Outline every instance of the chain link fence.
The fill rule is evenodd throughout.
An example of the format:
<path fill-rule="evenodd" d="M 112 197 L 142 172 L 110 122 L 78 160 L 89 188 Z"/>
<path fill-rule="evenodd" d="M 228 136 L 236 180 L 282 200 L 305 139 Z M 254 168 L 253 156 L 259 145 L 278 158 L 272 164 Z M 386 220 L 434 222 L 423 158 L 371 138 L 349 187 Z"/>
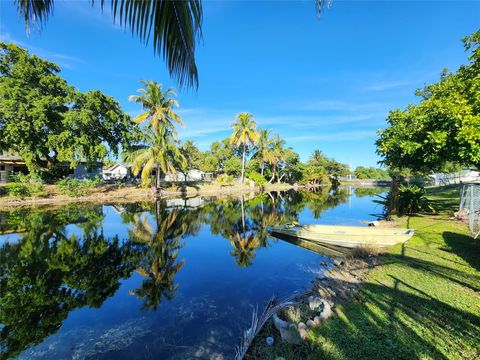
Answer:
<path fill-rule="evenodd" d="M 480 233 L 480 184 L 463 184 L 461 192 L 461 200 L 460 204 L 459 213 L 465 217 L 468 222 L 469 228 L 473 237 L 476 239 Z"/>

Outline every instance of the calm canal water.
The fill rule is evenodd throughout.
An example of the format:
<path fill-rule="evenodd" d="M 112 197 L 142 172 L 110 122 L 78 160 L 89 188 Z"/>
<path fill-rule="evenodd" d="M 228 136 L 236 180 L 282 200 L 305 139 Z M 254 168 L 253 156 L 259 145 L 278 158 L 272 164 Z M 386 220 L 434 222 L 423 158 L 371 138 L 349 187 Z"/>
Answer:
<path fill-rule="evenodd" d="M 321 268 L 320 263 L 332 264 L 327 257 L 268 236 L 268 226 L 290 222 L 361 225 L 361 221 L 374 219 L 375 207 L 372 194 L 383 190 L 362 189 L 333 191 L 327 189 L 317 192 L 290 192 L 243 196 L 230 199 L 210 199 L 199 197 L 187 199 L 163 200 L 156 203 L 139 203 L 92 206 L 84 204 L 0 212 L 0 304 L 1 358 L 38 359 L 231 359 L 242 332 L 248 327 L 253 309 L 264 304 L 272 295 L 286 295 L 306 289 Z"/>

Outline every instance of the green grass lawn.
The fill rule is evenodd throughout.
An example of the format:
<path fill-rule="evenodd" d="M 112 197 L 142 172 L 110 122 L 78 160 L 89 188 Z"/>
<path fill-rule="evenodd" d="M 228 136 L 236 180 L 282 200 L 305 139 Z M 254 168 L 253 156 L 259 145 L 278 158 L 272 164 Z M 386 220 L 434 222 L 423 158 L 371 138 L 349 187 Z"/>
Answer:
<path fill-rule="evenodd" d="M 379 265 L 368 273 L 366 282 L 349 304 L 336 306 L 336 316 L 320 327 L 310 331 L 308 341 L 299 347 L 285 346 L 272 347 L 270 351 L 257 352 L 255 358 L 279 359 L 277 357 L 320 359 L 480 359 L 480 239 L 471 239 L 466 224 L 450 219 L 459 203 L 459 187 L 429 189 L 429 197 L 438 211 L 437 215 L 418 215 L 398 219 L 403 226 L 416 229 L 414 237 L 404 245 L 395 247 L 380 258 Z"/>

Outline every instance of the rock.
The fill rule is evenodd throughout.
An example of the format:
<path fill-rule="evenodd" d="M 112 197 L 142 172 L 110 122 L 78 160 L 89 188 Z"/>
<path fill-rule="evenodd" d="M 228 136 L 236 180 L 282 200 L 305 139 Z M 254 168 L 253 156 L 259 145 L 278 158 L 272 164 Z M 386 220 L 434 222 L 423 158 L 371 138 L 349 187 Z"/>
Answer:
<path fill-rule="evenodd" d="M 270 336 L 271 337 L 267 337 L 266 340 L 266 342 L 268 346 L 272 346 L 274 343 L 274 338 Z"/>
<path fill-rule="evenodd" d="M 302 340 L 305 340 L 307 337 L 307 330 L 302 328 L 303 329 L 301 329 L 298 331 L 300 336 Z"/>
<path fill-rule="evenodd" d="M 293 344 L 298 344 L 301 342 L 301 338 L 296 326 L 293 324 L 285 321 L 279 318 L 276 313 L 272 316 L 274 325 L 280 333 L 282 341 Z"/>
<path fill-rule="evenodd" d="M 318 326 L 321 322 L 320 316 L 315 316 L 313 320 L 314 324 Z"/>
<path fill-rule="evenodd" d="M 327 301 L 323 300 L 322 299 L 323 308 L 320 314 L 320 321 L 322 322 L 326 320 L 331 317 L 332 313 L 331 306 Z"/>
<path fill-rule="evenodd" d="M 304 330 L 308 329 L 307 328 L 307 325 L 305 323 L 301 322 L 300 322 L 297 327 L 298 327 L 298 329 L 299 331 L 303 329 Z"/>
<path fill-rule="evenodd" d="M 311 296 L 308 298 L 309 308 L 312 310 L 314 310 L 320 306 L 322 302 L 322 299 L 319 297 L 315 297 Z"/>
<path fill-rule="evenodd" d="M 340 266 L 344 264 L 344 259 L 343 259 L 339 257 L 335 257 L 333 260 L 334 265 L 336 266 Z"/>
<path fill-rule="evenodd" d="M 310 318 L 309 320 L 307 320 L 306 324 L 308 328 L 316 327 L 315 326 L 314 320 L 313 322 Z"/>

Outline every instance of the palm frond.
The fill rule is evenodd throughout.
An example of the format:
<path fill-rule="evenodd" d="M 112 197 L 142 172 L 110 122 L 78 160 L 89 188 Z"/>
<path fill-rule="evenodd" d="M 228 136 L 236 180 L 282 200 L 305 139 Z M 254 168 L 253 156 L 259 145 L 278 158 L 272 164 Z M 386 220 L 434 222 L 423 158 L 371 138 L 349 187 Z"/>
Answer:
<path fill-rule="evenodd" d="M 31 26 L 35 24 L 41 28 L 47 20 L 49 16 L 53 13 L 54 4 L 54 0 L 16 0 L 18 10 L 21 16 L 23 16 L 27 32 L 28 33 Z"/>
<path fill-rule="evenodd" d="M 166 61 L 169 72 L 175 77 L 180 86 L 198 87 L 198 73 L 195 61 L 195 42 L 201 38 L 201 28 L 203 16 L 201 2 L 200 0 L 111 0 L 111 8 L 114 20 L 118 19 L 121 26 L 125 28 L 129 27 L 131 31 L 139 37 L 142 42 L 149 44 L 151 35 L 155 53 L 162 56 Z M 101 0 L 102 8 L 106 0 Z"/>
<path fill-rule="evenodd" d="M 198 88 L 198 72 L 195 60 L 195 52 L 196 42 L 202 38 L 201 29 L 203 18 L 201 0 L 111 0 L 110 4 L 113 17 L 124 28 L 128 28 L 146 45 L 152 41 L 155 54 L 160 56 L 166 61 L 169 72 L 177 81 L 181 87 L 185 86 Z M 20 14 L 24 19 L 27 31 L 28 32 L 31 25 L 36 24 L 41 28 L 53 12 L 54 0 L 16 0 L 17 7 Z M 99 0 L 102 10 L 105 6 L 106 0 Z M 92 6 L 96 0 L 91 0 Z"/>

